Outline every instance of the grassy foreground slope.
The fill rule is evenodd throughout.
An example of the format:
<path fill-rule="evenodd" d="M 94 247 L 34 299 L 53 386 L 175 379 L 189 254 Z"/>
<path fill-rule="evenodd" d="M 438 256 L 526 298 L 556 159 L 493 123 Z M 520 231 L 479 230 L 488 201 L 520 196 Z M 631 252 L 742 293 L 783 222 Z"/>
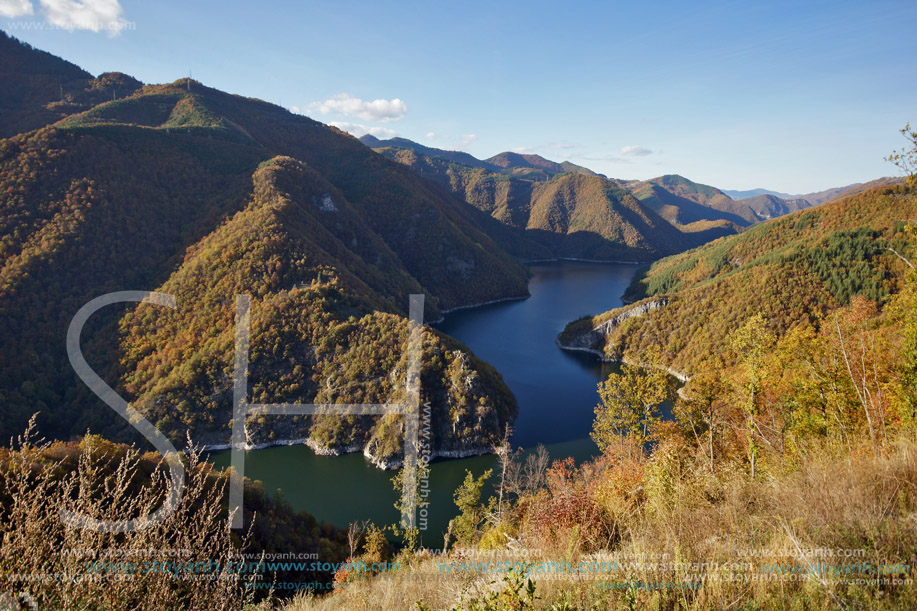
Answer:
<path fill-rule="evenodd" d="M 295 513 L 281 500 L 268 497 L 260 483 L 244 479 L 244 525 L 237 531 L 228 530 L 228 472 L 216 472 L 196 451 L 182 457 L 186 485 L 173 511 L 160 522 L 151 522 L 123 533 L 101 532 L 65 524 L 60 515 L 63 510 L 105 520 L 136 520 L 160 505 L 168 487 L 168 467 L 157 452 L 144 453 L 88 434 L 79 443 L 35 441 L 34 430 L 17 438 L 12 447 L 0 447 L 0 510 L 4 518 L 0 524 L 0 573 L 7 593 L 24 594 L 41 609 L 215 609 L 240 610 L 269 593 L 251 586 L 259 582 L 270 584 L 282 581 L 330 583 L 334 570 L 308 564 L 260 562 L 284 557 L 319 558 L 326 562 L 341 562 L 348 556 L 346 533 L 303 512 Z M 21 608 L 3 597 L 7 609 Z"/>

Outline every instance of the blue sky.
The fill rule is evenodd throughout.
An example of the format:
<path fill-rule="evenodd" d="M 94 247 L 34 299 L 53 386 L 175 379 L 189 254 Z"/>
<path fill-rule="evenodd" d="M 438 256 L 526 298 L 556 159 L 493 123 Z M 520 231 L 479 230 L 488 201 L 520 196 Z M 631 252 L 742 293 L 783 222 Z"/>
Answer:
<path fill-rule="evenodd" d="M 604 2 L 358 2 L 255 2 L 92 0 L 0 0 L 0 28 L 32 45 L 61 56 L 96 74 L 117 69 L 149 83 L 168 82 L 188 75 L 217 88 L 270 101 L 355 131 L 370 130 L 381 136 L 394 134 L 441 148 L 461 148 L 483 159 L 504 150 L 537 153 L 557 161 L 568 159 L 614 177 L 643 179 L 671 172 L 726 189 L 768 188 L 793 193 L 808 192 L 898 173 L 883 157 L 906 143 L 897 131 L 917 116 L 917 2 L 657 2 L 640 5 Z"/>

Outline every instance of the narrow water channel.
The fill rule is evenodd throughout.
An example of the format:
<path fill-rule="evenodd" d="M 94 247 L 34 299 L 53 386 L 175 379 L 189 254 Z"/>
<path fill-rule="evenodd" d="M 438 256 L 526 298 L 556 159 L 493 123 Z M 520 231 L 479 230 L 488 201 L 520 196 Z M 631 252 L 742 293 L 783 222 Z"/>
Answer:
<path fill-rule="evenodd" d="M 581 462 L 598 452 L 588 436 L 598 400 L 596 385 L 611 370 L 590 354 L 561 351 L 553 342 L 566 323 L 585 314 L 595 314 L 621 305 L 620 298 L 638 268 L 634 265 L 561 261 L 532 264 L 529 299 L 487 305 L 451 313 L 436 327 L 464 343 L 479 357 L 495 366 L 519 401 L 519 415 L 514 425 L 513 444 L 529 450 L 544 443 L 553 458 L 572 456 Z M 316 456 L 307 446 L 282 446 L 246 452 L 246 476 L 261 481 L 268 493 L 279 490 L 294 509 L 306 510 L 321 520 L 343 527 L 353 520 L 371 519 L 378 524 L 393 524 L 400 518 L 394 504 L 397 496 L 390 481 L 393 473 L 377 470 L 360 454 L 332 457 Z M 431 466 L 428 529 L 421 534 L 424 546 L 439 547 L 449 519 L 457 513 L 451 496 L 468 468 L 477 475 L 496 464 L 492 455 L 455 460 L 435 461 Z M 219 467 L 229 466 L 229 451 L 213 453 L 209 458 Z"/>

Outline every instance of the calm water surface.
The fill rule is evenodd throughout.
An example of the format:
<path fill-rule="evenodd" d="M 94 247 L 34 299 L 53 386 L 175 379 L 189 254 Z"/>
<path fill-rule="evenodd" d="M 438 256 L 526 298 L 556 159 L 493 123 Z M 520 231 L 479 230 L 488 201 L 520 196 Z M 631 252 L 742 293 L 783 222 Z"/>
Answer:
<path fill-rule="evenodd" d="M 530 299 L 498 303 L 448 314 L 436 327 L 467 345 L 476 355 L 495 366 L 519 401 L 519 415 L 514 424 L 513 444 L 529 450 L 542 442 L 554 458 L 572 456 L 580 462 L 598 453 L 588 436 L 598 398 L 595 384 L 611 370 L 590 354 L 562 351 L 553 344 L 556 336 L 568 322 L 585 314 L 595 314 L 621 305 L 620 298 L 638 267 L 634 265 L 575 262 L 554 262 L 531 264 Z M 353 520 L 371 519 L 378 524 L 393 524 L 400 519 L 394 505 L 397 495 L 390 480 L 394 473 L 377 470 L 359 453 L 334 458 L 317 456 L 305 446 L 284 446 L 246 452 L 246 476 L 261 481 L 269 493 L 278 490 L 295 509 L 305 509 L 320 519 L 344 527 Z M 421 533 L 425 546 L 440 546 L 448 520 L 457 513 L 451 496 L 468 468 L 477 475 L 496 464 L 492 456 L 435 462 L 431 466 L 428 529 Z M 229 451 L 212 453 L 211 460 L 220 467 L 229 466 Z"/>

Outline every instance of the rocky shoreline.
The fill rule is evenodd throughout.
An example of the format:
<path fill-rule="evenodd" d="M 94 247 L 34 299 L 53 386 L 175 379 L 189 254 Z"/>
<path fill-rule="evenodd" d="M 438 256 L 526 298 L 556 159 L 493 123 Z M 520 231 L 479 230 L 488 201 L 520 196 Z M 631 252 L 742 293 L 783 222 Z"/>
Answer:
<path fill-rule="evenodd" d="M 318 456 L 338 456 L 360 452 L 374 466 L 382 470 L 392 470 L 400 468 L 403 464 L 403 457 L 397 457 L 385 459 L 372 454 L 368 445 L 356 443 L 340 448 L 334 448 L 323 445 L 311 438 L 275 440 L 269 442 L 254 444 L 245 443 L 244 447 L 245 451 L 264 449 L 269 447 L 303 445 L 308 447 Z M 434 450 L 428 454 L 430 460 L 439 458 L 450 459 L 484 455 L 493 453 L 493 448 L 489 446 L 475 446 L 467 448 L 450 450 Z M 227 450 L 231 448 L 231 444 L 215 444 L 203 446 L 200 451 L 210 452 Z"/>
<path fill-rule="evenodd" d="M 473 304 L 464 305 L 442 310 L 440 311 L 442 315 L 436 320 L 427 322 L 427 324 L 436 324 L 445 320 L 445 315 L 457 311 L 475 308 L 488 305 L 510 301 L 524 300 L 530 298 L 530 293 L 525 295 L 506 297 Z"/>
<path fill-rule="evenodd" d="M 553 258 L 543 259 L 525 260 L 521 261 L 525 264 L 564 261 L 569 261 L 593 263 L 624 264 L 631 265 L 645 265 L 650 263 L 653 261 L 635 261 L 613 260 L 599 260 L 568 257 L 557 257 Z"/>
<path fill-rule="evenodd" d="M 652 311 L 667 305 L 669 300 L 663 298 L 658 298 L 630 308 L 584 333 L 565 343 L 560 340 L 561 333 L 555 339 L 555 345 L 564 350 L 586 352 L 594 355 L 604 362 L 616 362 L 620 361 L 626 364 L 635 364 L 629 358 L 618 359 L 607 356 L 604 351 L 599 349 L 604 343 L 604 339 L 614 328 L 630 318 L 641 317 Z M 669 367 L 664 367 L 665 371 L 683 383 L 689 382 L 690 378 L 687 374 Z"/>

